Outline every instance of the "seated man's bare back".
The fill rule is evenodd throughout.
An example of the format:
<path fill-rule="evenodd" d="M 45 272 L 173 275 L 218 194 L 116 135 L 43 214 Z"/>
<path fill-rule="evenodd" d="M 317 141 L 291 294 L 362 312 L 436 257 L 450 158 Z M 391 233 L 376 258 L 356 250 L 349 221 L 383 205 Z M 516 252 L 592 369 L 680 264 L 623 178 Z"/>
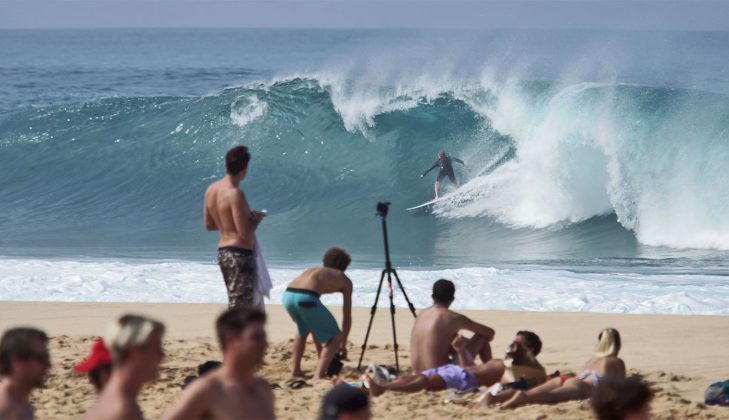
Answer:
<path fill-rule="evenodd" d="M 450 310 L 449 306 L 453 302 L 455 290 L 453 283 L 447 280 L 439 280 L 434 284 L 433 291 L 434 305 L 421 311 L 417 317 L 411 333 L 410 347 L 412 367 L 415 373 L 445 365 L 453 360 L 456 355 L 452 352 L 451 343 L 461 330 L 467 330 L 475 333 L 467 345 L 468 353 L 473 357 L 479 356 L 484 363 L 491 359 L 491 351 L 489 342 L 494 338 L 494 332 L 491 328 L 473 321 L 467 317 Z"/>

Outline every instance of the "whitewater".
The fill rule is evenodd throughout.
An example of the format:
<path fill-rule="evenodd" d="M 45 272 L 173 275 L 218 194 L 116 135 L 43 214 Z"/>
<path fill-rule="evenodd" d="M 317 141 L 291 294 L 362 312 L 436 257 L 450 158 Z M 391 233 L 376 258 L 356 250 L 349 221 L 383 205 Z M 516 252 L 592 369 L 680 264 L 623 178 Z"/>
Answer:
<path fill-rule="evenodd" d="M 0 300 L 225 302 L 222 281 L 212 259 L 216 238 L 201 227 L 201 198 L 206 185 L 223 173 L 222 156 L 229 147 L 243 142 L 253 150 L 250 175 L 242 185 L 252 205 L 270 211 L 259 235 L 268 252 L 274 283 L 272 302 L 277 303 L 285 286 L 304 266 L 316 264 L 327 245 L 344 244 L 354 255 L 355 305 L 368 306 L 373 301 L 383 259 L 380 221 L 373 214 L 377 201 L 392 201 L 389 223 L 393 259 L 416 306 L 427 306 L 431 282 L 442 277 L 456 281 L 458 308 L 726 315 L 729 307 L 729 213 L 729 92 L 727 34 L 650 34 L 496 32 L 300 31 L 103 32 L 98 39 L 88 39 L 83 31 L 54 34 L 80 49 L 70 62 L 44 44 L 36 32 L 11 32 L 0 41 L 6 59 L 0 69 L 0 191 Z M 404 209 L 432 198 L 432 181 L 417 178 L 442 148 L 467 162 L 456 171 L 463 184 L 452 196 L 429 209 L 408 213 Z M 100 50 L 105 37 L 121 40 L 117 51 Z M 183 58 L 164 51 L 172 42 L 187 50 Z M 36 44 L 38 54 L 21 47 Z"/>

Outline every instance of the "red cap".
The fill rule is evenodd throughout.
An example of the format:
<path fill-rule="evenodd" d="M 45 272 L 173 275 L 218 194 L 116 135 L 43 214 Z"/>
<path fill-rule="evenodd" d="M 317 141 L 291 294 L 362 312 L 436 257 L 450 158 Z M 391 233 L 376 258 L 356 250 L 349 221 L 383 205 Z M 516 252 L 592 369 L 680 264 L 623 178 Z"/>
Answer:
<path fill-rule="evenodd" d="M 93 344 L 90 354 L 83 360 L 74 366 L 74 371 L 77 373 L 87 373 L 95 369 L 104 364 L 112 364 L 111 354 L 100 337 Z"/>

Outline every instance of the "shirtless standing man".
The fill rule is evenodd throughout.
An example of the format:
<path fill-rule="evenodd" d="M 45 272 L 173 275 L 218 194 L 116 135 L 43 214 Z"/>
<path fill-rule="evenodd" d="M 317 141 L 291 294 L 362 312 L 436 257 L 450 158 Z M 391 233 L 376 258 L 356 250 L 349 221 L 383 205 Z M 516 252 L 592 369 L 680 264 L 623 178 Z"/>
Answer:
<path fill-rule="evenodd" d="M 344 273 L 351 261 L 350 255 L 343 248 L 333 247 L 327 250 L 323 258 L 323 267 L 311 268 L 306 270 L 289 284 L 283 296 L 283 304 L 292 319 L 297 325 L 298 330 L 293 342 L 293 364 L 292 377 L 302 377 L 301 362 L 309 332 L 313 335 L 319 354 L 319 362 L 315 376 L 318 379 L 324 379 L 329 365 L 338 352 L 346 357 L 346 345 L 351 326 L 351 308 L 352 282 Z M 319 299 L 321 294 L 343 293 L 343 314 L 342 329 L 341 332 L 334 317 Z M 323 349 L 319 350 L 320 344 L 324 344 Z"/>
<path fill-rule="evenodd" d="M 110 328 L 104 340 L 112 356 L 113 366 L 111 376 L 99 395 L 98 399 L 85 415 L 85 419 L 102 420 L 143 419 L 143 413 L 136 399 L 146 383 L 157 379 L 159 365 L 164 358 L 164 352 L 162 346 L 162 339 L 165 329 L 162 323 L 142 316 L 127 314 L 118 319 Z"/>
<path fill-rule="evenodd" d="M 252 211 L 243 193 L 238 187 L 247 174 L 248 164 L 251 156 L 246 147 L 237 146 L 227 152 L 225 157 L 226 175 L 209 186 L 205 194 L 204 219 L 206 229 L 220 231 L 220 240 L 218 246 L 218 262 L 227 288 L 229 307 L 252 306 L 256 284 L 256 266 L 254 252 L 254 235 L 256 229 L 266 214 L 265 212 Z"/>
<path fill-rule="evenodd" d="M 167 420 L 180 419 L 274 419 L 273 395 L 270 384 L 266 380 L 254 374 L 263 362 L 268 345 L 265 329 L 266 314 L 254 308 L 231 308 L 218 317 L 216 324 L 217 333 L 223 355 L 223 362 L 222 366 L 192 382 L 182 393 L 179 399 L 168 409 L 163 418 Z"/>
<path fill-rule="evenodd" d="M 467 330 L 474 333 L 473 337 L 467 343 L 466 350 L 472 359 L 478 355 L 484 364 L 492 358 L 490 343 L 494 337 L 494 330 L 486 326 L 473 321 L 465 316 L 449 310 L 449 306 L 454 302 L 455 286 L 451 281 L 442 279 L 434 282 L 432 297 L 434 302 L 432 306 L 421 311 L 417 316 L 411 334 L 410 348 L 411 356 L 411 364 L 414 372 L 421 372 L 429 369 L 433 369 L 451 363 L 460 363 L 453 359 L 458 356 L 452 349 L 451 344 L 461 330 Z M 459 361 L 470 365 L 472 361 Z"/>
<path fill-rule="evenodd" d="M 45 333 L 39 330 L 31 328 L 13 328 L 6 331 L 0 340 L 0 419 L 34 419 L 34 410 L 29 400 L 30 393 L 33 389 L 42 387 L 47 373 L 50 367 L 50 359 L 47 346 L 48 339 Z"/>

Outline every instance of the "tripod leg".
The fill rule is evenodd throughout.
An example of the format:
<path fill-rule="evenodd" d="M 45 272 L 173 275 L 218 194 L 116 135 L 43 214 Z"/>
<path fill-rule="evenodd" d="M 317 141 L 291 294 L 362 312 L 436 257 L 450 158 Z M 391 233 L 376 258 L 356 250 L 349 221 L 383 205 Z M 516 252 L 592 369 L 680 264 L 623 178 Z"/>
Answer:
<path fill-rule="evenodd" d="M 398 275 L 396 270 L 392 268 L 392 273 L 393 273 L 396 279 L 398 285 L 408 305 L 410 310 L 414 317 L 416 317 L 416 311 L 414 306 L 409 299 L 401 282 Z"/>
<path fill-rule="evenodd" d="M 399 375 L 400 371 L 399 366 L 398 347 L 399 348 L 397 340 L 395 318 L 395 313 L 394 296 L 392 282 L 390 273 L 395 270 L 389 269 L 391 270 L 387 270 L 389 292 L 390 308 L 391 319 L 393 338 L 393 345 L 395 356 L 396 371 Z"/>
<path fill-rule="evenodd" d="M 365 337 L 364 342 L 361 347 L 361 352 L 357 367 L 357 370 L 360 370 L 365 352 L 373 321 L 382 287 L 386 271 L 387 270 L 382 270 L 381 276 L 378 287 L 375 300 L 373 305 L 371 309 L 371 313 L 368 326 Z"/>

